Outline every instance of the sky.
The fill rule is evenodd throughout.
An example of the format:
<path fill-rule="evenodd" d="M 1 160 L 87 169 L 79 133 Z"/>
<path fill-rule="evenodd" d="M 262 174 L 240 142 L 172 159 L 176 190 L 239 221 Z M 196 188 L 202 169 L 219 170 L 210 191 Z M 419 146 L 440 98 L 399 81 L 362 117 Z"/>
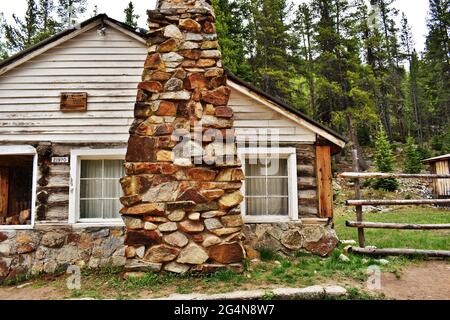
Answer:
<path fill-rule="evenodd" d="M 420 51 L 424 50 L 425 37 L 427 33 L 426 18 L 428 11 L 428 0 L 395 0 L 395 7 L 406 14 L 412 29 L 417 50 Z M 84 18 L 90 18 L 94 5 L 98 5 L 98 13 L 105 13 L 109 16 L 120 21 L 124 19 L 124 10 L 129 0 L 89 0 L 89 7 Z M 26 10 L 26 0 L 16 0 L 12 1 L 6 0 L 0 0 L 0 12 L 4 12 L 6 20 L 11 21 L 13 12 L 21 17 Z M 136 13 L 140 15 L 139 22 L 139 26 L 146 27 L 146 9 L 154 9 L 157 0 L 132 0 L 136 8 Z M 297 4 L 305 1 L 303 0 L 291 0 Z"/>

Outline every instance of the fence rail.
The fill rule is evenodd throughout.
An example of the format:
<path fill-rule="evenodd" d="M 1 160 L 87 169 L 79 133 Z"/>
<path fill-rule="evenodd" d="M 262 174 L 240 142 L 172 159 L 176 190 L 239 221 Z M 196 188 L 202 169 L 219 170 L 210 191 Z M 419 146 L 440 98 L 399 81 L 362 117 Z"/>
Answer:
<path fill-rule="evenodd" d="M 356 210 L 356 221 L 346 221 L 346 227 L 358 228 L 358 234 L 359 248 L 350 248 L 349 251 L 358 254 L 383 256 L 390 255 L 423 255 L 433 257 L 450 257 L 450 251 L 440 250 L 396 249 L 398 248 L 384 249 L 371 249 L 365 248 L 365 228 L 379 229 L 414 230 L 437 230 L 450 229 L 450 224 L 411 224 L 393 223 L 363 222 L 363 206 L 396 205 L 422 205 L 426 204 L 433 205 L 446 205 L 450 204 L 450 199 L 430 199 L 408 200 L 377 200 L 379 199 L 367 200 L 361 199 L 360 179 L 387 179 L 391 178 L 408 179 L 450 179 L 450 174 L 407 174 L 385 173 L 363 173 L 359 172 L 359 168 L 357 151 L 353 150 L 353 172 L 341 173 L 338 177 L 346 179 L 354 179 L 355 199 L 345 201 L 348 206 L 354 206 Z"/>

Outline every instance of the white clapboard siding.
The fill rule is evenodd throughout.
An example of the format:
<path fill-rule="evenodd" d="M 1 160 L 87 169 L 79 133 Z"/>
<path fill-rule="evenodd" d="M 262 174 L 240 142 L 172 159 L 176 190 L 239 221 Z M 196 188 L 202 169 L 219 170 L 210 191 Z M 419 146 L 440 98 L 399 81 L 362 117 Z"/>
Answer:
<path fill-rule="evenodd" d="M 126 142 L 129 136 L 128 131 L 133 121 L 133 112 L 137 89 L 137 85 L 140 81 L 147 50 L 146 44 L 112 27 L 108 27 L 106 36 L 99 36 L 95 27 L 41 54 L 0 76 L 0 141 L 41 141 L 84 142 L 96 141 L 113 142 Z M 244 94 L 233 89 L 229 103 L 235 114 L 235 123 L 238 141 L 251 141 L 273 139 L 274 134 L 279 136 L 279 142 L 315 142 L 315 134 L 309 130 Z M 64 113 L 60 112 L 60 92 L 88 92 L 88 112 Z"/>

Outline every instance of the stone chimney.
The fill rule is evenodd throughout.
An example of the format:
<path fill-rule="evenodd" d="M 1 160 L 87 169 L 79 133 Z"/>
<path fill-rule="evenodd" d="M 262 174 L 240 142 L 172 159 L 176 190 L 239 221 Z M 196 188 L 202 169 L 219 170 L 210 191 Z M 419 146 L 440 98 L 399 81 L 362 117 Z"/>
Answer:
<path fill-rule="evenodd" d="M 138 87 L 137 101 L 134 112 L 135 120 L 131 127 L 125 166 L 126 176 L 120 180 L 124 194 L 121 201 L 124 206 L 121 213 L 127 228 L 126 244 L 127 270 L 162 270 L 180 273 L 191 271 L 209 272 L 222 268 L 242 269 L 242 260 L 245 255 L 241 241 L 242 220 L 239 206 L 243 198 L 240 190 L 244 176 L 238 156 L 233 126 L 233 110 L 227 106 L 231 90 L 227 87 L 214 23 L 215 17 L 209 1 L 201 0 L 159 0 L 156 10 L 149 10 L 148 53 L 141 82 Z"/>

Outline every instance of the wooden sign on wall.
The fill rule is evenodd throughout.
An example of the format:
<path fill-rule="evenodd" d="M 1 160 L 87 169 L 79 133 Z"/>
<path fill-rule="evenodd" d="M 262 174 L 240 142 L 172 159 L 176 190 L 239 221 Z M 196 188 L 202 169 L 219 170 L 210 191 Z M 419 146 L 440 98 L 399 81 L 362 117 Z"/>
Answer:
<path fill-rule="evenodd" d="M 64 112 L 74 112 L 87 111 L 87 93 L 69 93 L 65 92 L 67 93 L 61 93 L 61 97 L 60 110 Z"/>

